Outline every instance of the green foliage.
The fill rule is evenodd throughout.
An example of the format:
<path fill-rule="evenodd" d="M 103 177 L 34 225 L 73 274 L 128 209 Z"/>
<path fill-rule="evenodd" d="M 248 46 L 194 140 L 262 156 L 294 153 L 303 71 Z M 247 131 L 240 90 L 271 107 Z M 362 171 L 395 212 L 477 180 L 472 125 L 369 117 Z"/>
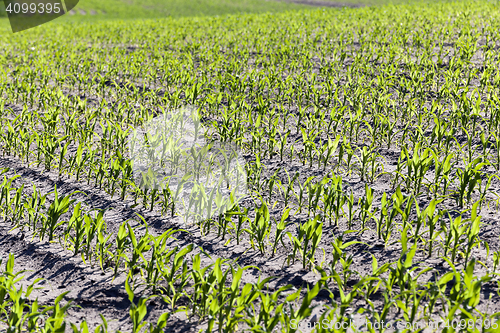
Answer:
<path fill-rule="evenodd" d="M 353 307 L 372 321 L 396 320 L 414 323 L 423 318 L 461 319 L 494 318 L 498 315 L 483 312 L 481 290 L 485 283 L 498 282 L 499 249 L 484 240 L 486 211 L 495 200 L 496 173 L 500 170 L 500 110 L 497 40 L 499 36 L 498 5 L 487 1 L 461 1 L 349 9 L 321 9 L 202 18 L 201 14 L 272 11 L 295 6 L 277 2 L 216 2 L 194 5 L 189 0 L 161 7 L 158 2 L 133 2 L 127 8 L 120 2 L 81 2 L 81 9 L 103 11 L 94 17 L 156 16 L 197 15 L 193 18 L 125 21 L 85 22 L 69 16 L 51 25 L 52 29 L 35 29 L 3 38 L 4 52 L 0 59 L 0 125 L 0 147 L 3 155 L 39 172 L 55 174 L 61 181 L 86 184 L 132 209 L 146 209 L 152 217 L 169 219 L 181 213 L 172 200 L 193 184 L 187 175 L 180 186 L 159 188 L 149 170 L 135 180 L 133 158 L 127 151 L 127 135 L 164 111 L 191 104 L 208 127 L 203 135 L 211 145 L 231 142 L 244 153 L 249 193 L 243 202 L 225 201 L 221 193 L 198 186 L 194 190 L 209 211 L 209 217 L 192 226 L 204 241 L 210 234 L 220 254 L 243 248 L 235 260 L 207 255 L 207 250 L 189 241 L 181 244 L 176 236 L 187 231 L 149 226 L 141 216 L 111 225 L 104 210 L 93 210 L 58 186 L 48 195 L 5 168 L 0 186 L 0 216 L 14 228 L 50 242 L 58 239 L 63 247 L 87 263 L 126 277 L 125 289 L 129 299 L 129 314 L 133 331 L 161 332 L 174 312 L 183 311 L 192 321 L 205 322 L 207 331 L 233 332 L 245 329 L 256 332 L 299 330 L 291 326 L 310 319 L 318 295 L 330 295 L 328 311 L 319 318 L 344 322 Z M 4 278 L 2 322 L 15 327 L 38 325 L 48 331 L 64 326 L 65 305 L 46 308 L 48 321 L 42 323 L 43 306 L 23 300 L 13 286 L 12 264 L 8 264 Z M 280 259 L 285 267 L 300 259 L 302 270 L 293 274 L 315 278 L 316 282 L 295 290 L 290 286 L 275 285 L 267 270 L 248 283 L 245 271 L 256 268 L 235 263 L 257 253 L 262 264 Z M 151 321 L 147 309 L 153 297 L 163 304 L 165 313 Z M 372 264 L 363 273 L 357 268 L 367 257 Z M 74 332 L 88 332 L 84 323 L 70 326 Z M 447 262 L 437 270 L 429 265 L 436 260 Z M 394 261 L 383 255 L 389 250 L 396 254 Z M 105 318 L 98 331 L 108 331 Z M 478 263 L 487 269 L 475 272 Z"/>

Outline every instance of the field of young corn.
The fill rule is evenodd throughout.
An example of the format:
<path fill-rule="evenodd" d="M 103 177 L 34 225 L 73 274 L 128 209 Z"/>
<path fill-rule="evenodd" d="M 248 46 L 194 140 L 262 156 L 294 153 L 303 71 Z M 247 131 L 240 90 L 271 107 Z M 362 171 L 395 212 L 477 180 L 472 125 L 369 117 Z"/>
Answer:
<path fill-rule="evenodd" d="M 467 0 L 346 9 L 316 9 L 277 13 L 155 20 L 58 23 L 12 35 L 2 25 L 0 64 L 0 178 L 0 330 L 6 332 L 213 332 L 393 332 L 499 332 L 500 302 L 500 193 L 500 4 L 495 1 Z M 162 113 L 187 106 L 194 107 L 204 126 L 207 143 L 233 143 L 244 155 L 248 194 L 220 215 L 188 224 L 183 223 L 169 188 L 149 188 L 136 180 L 127 141 L 131 133 Z"/>

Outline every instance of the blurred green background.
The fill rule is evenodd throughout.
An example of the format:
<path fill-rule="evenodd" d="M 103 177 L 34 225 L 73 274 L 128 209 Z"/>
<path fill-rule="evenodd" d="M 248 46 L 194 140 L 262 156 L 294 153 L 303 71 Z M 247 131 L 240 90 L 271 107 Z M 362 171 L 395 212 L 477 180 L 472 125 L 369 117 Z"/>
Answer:
<path fill-rule="evenodd" d="M 66 15 L 74 18 L 97 19 L 103 19 L 107 18 L 114 19 L 118 18 L 122 19 L 176 17 L 195 16 L 218 15 L 245 13 L 274 12 L 297 9 L 311 8 L 312 6 L 304 5 L 288 2 L 284 0 L 279 1 L 273 0 L 81 0 L 71 15 Z M 350 3 L 370 5 L 374 5 L 405 2 L 404 0 L 342 0 L 338 1 L 332 0 L 309 0 L 313 1 L 334 2 L 347 4 Z M 0 1 L 0 15 L 5 16 L 5 9 L 3 1 Z"/>

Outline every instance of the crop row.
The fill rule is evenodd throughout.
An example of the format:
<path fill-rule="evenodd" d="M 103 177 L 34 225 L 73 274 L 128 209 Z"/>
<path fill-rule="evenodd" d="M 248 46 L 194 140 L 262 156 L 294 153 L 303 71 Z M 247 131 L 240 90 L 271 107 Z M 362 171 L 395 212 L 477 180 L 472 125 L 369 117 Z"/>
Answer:
<path fill-rule="evenodd" d="M 153 236 L 146 230 L 140 238 L 127 221 L 123 223 L 116 234 L 106 234 L 106 223 L 103 218 L 103 212 L 92 214 L 82 211 L 80 203 L 76 204 L 69 221 L 59 220 L 73 202 L 69 196 L 59 196 L 55 188 L 55 198 L 47 210 L 43 211 L 46 198 L 34 190 L 32 198 L 23 198 L 21 186 L 19 191 L 11 187 L 16 177 L 10 179 L 3 177 L 1 206 L 10 211 L 3 211 L 4 216 L 17 216 L 17 220 L 9 221 L 19 228 L 27 227 L 42 239 L 53 239 L 57 228 L 63 230 L 58 236 L 62 245 L 75 255 L 81 252 L 83 258 L 90 262 L 94 256 L 104 270 L 107 266 L 114 267 L 116 275 L 120 263 L 124 263 L 125 272 L 128 276 L 126 286 L 131 302 L 131 317 L 135 332 L 148 323 L 143 321 L 146 303 L 152 296 L 135 301 L 134 295 L 140 286 L 149 290 L 172 308 L 163 318 L 165 323 L 171 313 L 183 311 L 199 318 L 209 318 L 208 325 L 223 331 L 234 331 L 243 323 L 267 331 L 279 324 L 283 327 L 307 317 L 311 309 L 309 302 L 320 290 L 337 291 L 342 295 L 340 303 L 335 302 L 335 296 L 331 295 L 336 308 L 324 315 L 341 320 L 346 309 L 356 300 L 364 299 L 370 304 L 369 297 L 381 287 L 389 299 L 400 298 L 402 303 L 391 301 L 383 306 L 388 308 L 395 306 L 411 316 L 411 306 L 418 306 L 417 299 L 435 304 L 439 298 L 445 311 L 456 311 L 459 304 L 477 305 L 480 299 L 481 285 L 495 278 L 498 273 L 489 273 L 481 278 L 472 276 L 477 259 L 470 257 L 471 250 L 479 245 L 477 235 L 479 231 L 480 219 L 476 212 L 478 203 L 474 205 L 471 218 L 462 220 L 461 215 L 450 223 L 451 228 L 440 242 L 445 249 L 444 256 L 451 255 L 451 259 L 445 259 L 455 271 L 443 275 L 436 281 L 423 286 L 416 280 L 432 269 L 413 267 L 413 258 L 417 252 L 417 239 L 428 239 L 418 229 L 428 221 L 431 234 L 439 215 L 434 217 L 435 201 L 420 214 L 413 245 L 409 244 L 407 233 L 411 225 L 403 221 L 405 230 L 401 235 L 403 248 L 401 257 L 394 263 L 386 263 L 379 267 L 374 256 L 371 274 L 357 277 L 357 284 L 350 288 L 348 283 L 353 275 L 358 275 L 352 267 L 353 259 L 345 250 L 358 242 L 343 242 L 343 236 L 333 242 L 333 260 L 324 268 L 322 264 L 313 266 L 323 275 L 321 281 L 306 295 L 300 308 L 288 311 L 283 310 L 301 295 L 301 290 L 284 294 L 292 285 L 283 287 L 273 293 L 266 293 L 262 291 L 272 278 L 266 278 L 256 284 L 249 283 L 240 290 L 242 272 L 252 267 L 236 268 L 226 260 L 217 259 L 213 265 L 201 267 L 200 253 L 193 255 L 193 243 L 183 248 L 169 246 L 169 242 L 177 231 L 169 230 L 158 236 Z M 316 218 L 301 226 L 298 237 L 292 237 L 294 246 L 293 258 L 298 251 L 304 263 L 312 263 L 321 233 L 321 224 Z M 470 280 L 471 285 L 456 283 L 456 295 L 446 295 L 444 287 L 453 278 Z M 462 245 L 466 266 L 463 273 L 456 271 L 454 263 L 458 247 Z M 259 219 L 270 218 L 264 204 L 257 215 Z M 438 288 L 432 296 L 424 293 L 427 288 Z M 404 207 L 396 206 L 392 212 L 398 211 L 404 216 Z M 432 242 L 436 239 L 431 235 L 428 254 L 432 254 Z M 179 300 L 188 300 L 188 306 L 179 306 Z M 37 200 L 41 205 L 34 205 L 29 200 Z M 260 308 L 258 313 L 252 313 L 256 308 Z M 32 229 L 33 221 L 39 222 Z M 398 196 L 393 198 L 397 205 Z M 39 207 L 35 212 L 32 206 Z M 500 256 L 495 254 L 496 261 Z"/>

